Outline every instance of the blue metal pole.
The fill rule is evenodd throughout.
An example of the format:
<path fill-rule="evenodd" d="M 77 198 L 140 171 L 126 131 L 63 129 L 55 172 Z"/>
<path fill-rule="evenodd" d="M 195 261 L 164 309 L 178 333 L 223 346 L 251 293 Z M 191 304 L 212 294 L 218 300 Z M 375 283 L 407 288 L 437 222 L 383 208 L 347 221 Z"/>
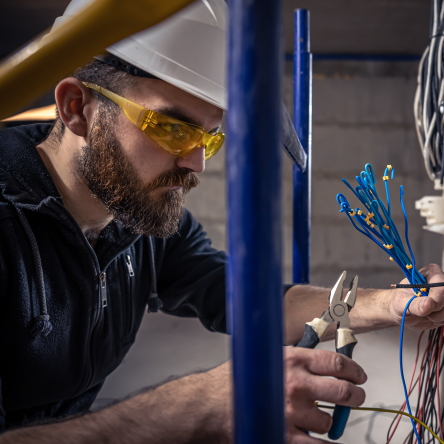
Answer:
<path fill-rule="evenodd" d="M 229 32 L 229 99 L 227 155 L 229 217 L 228 221 L 230 262 L 228 276 L 231 319 L 234 395 L 234 435 L 236 444 L 282 444 L 284 440 L 282 289 L 281 202 L 281 160 L 279 131 L 280 127 L 281 79 L 283 56 L 281 49 L 281 0 L 231 0 Z"/>
<path fill-rule="evenodd" d="M 295 23 L 294 38 L 294 109 L 293 118 L 296 131 L 307 154 L 307 170 L 302 173 L 297 166 L 293 166 L 293 283 L 308 284 L 310 280 L 310 234 L 311 212 L 311 154 L 312 132 L 312 56 L 310 52 L 310 18 L 309 11 L 302 9 L 296 9 L 294 16 Z"/>

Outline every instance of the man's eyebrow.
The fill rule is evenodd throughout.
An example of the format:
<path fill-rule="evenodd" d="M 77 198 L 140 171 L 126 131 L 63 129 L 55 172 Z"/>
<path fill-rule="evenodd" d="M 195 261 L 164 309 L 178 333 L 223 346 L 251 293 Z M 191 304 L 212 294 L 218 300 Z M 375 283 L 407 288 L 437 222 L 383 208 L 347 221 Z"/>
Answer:
<path fill-rule="evenodd" d="M 190 116 L 185 112 L 179 108 L 175 107 L 161 107 L 152 110 L 158 113 L 190 124 L 202 127 L 202 125 Z M 220 126 L 217 127 L 207 132 L 209 133 L 213 133 L 219 130 Z"/>

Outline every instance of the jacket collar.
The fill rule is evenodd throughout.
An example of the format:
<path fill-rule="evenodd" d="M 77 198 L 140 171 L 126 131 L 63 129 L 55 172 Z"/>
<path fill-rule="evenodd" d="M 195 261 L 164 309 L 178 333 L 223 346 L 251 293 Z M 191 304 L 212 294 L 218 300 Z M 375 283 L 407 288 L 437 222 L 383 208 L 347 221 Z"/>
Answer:
<path fill-rule="evenodd" d="M 75 225 L 75 231 L 80 231 L 74 220 L 63 205 L 61 198 L 53 181 L 36 148 L 41 143 L 47 138 L 52 128 L 52 124 L 32 124 L 7 129 L 0 131 L 0 189 L 4 199 L 17 207 L 50 215 L 68 224 L 71 219 L 71 226 Z M 114 221 L 105 229 L 104 234 L 107 240 L 102 247 L 106 252 L 106 257 L 114 255 L 124 247 L 127 248 L 141 236 L 132 234 L 129 230 L 124 228 L 119 222 Z"/>
<path fill-rule="evenodd" d="M 16 127 L 2 130 L 0 134 L 0 186 L 3 196 L 10 202 L 19 206 L 23 205 L 28 209 L 38 209 L 47 198 L 60 199 L 57 189 L 37 150 L 36 146 L 44 141 L 49 134 L 52 127 L 52 124 L 35 124 Z"/>

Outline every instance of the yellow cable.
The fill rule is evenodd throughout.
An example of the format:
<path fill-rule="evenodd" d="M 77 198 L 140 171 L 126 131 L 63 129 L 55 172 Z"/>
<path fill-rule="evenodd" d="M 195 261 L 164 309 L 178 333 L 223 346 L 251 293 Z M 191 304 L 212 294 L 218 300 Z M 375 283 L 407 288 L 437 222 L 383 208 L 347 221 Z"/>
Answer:
<path fill-rule="evenodd" d="M 403 415 L 408 417 L 412 419 L 418 423 L 430 432 L 439 442 L 439 443 L 444 444 L 444 441 L 437 436 L 432 430 L 432 429 L 420 420 L 412 415 L 405 412 L 388 409 L 377 408 L 355 407 L 351 407 L 352 410 L 371 411 L 383 412 L 388 413 L 392 413 L 398 415 Z M 317 405 L 319 408 L 334 409 L 334 406 L 329 406 L 318 404 Z"/>

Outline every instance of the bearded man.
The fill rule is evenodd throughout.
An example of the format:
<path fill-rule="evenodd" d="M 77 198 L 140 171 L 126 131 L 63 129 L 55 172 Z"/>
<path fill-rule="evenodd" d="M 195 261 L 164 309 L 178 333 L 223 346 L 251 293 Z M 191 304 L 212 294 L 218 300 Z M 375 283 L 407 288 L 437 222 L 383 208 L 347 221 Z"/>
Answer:
<path fill-rule="evenodd" d="M 136 67 L 111 50 L 59 82 L 55 90 L 58 116 L 54 124 L 28 125 L 0 132 L 0 379 L 2 384 L 0 407 L 0 444 L 36 443 L 203 443 L 232 441 L 230 363 L 165 384 L 92 414 L 88 412 L 106 377 L 120 364 L 134 340 L 146 308 L 152 313 L 160 310 L 175 316 L 197 317 L 211 331 L 226 332 L 225 289 L 225 253 L 213 249 L 201 227 L 183 207 L 185 194 L 198 185 L 197 174 L 203 171 L 206 163 L 222 146 L 221 124 L 224 105 L 217 98 L 215 82 L 206 82 L 203 75 L 196 76 L 205 88 L 192 87 L 192 70 L 181 71 L 187 82 L 165 74 L 165 67 L 174 57 L 159 57 L 159 67 L 148 47 Z M 325 433 L 331 428 L 331 416 L 315 407 L 316 400 L 351 406 L 363 404 L 365 393 L 358 385 L 366 381 L 364 370 L 345 356 L 320 350 L 290 349 L 285 354 L 288 443 L 311 444 L 326 442 L 309 436 L 306 431 Z M 351 326 L 357 333 L 397 325 L 410 292 L 362 290 L 351 316 Z M 294 345 L 302 338 L 304 323 L 323 312 L 328 290 L 305 286 L 288 287 L 285 296 L 285 343 Z M 189 24 L 189 41 L 182 21 L 168 27 L 169 36 L 180 28 L 182 39 L 175 38 L 172 48 L 180 54 L 192 45 L 207 44 L 211 39 L 196 40 L 195 30 L 205 31 L 200 25 L 224 20 L 224 0 L 204 0 Z M 408 324 L 424 330 L 444 324 L 444 295 L 441 289 L 433 289 L 430 297 L 411 303 Z M 429 281 L 444 281 L 443 273 L 436 265 L 422 270 Z M 144 42 L 132 45 L 136 55 Z M 173 70 L 178 77 L 183 66 L 176 65 Z M 132 42 L 121 49 L 130 53 Z M 183 63 L 199 59 L 185 56 Z M 213 66 L 205 62 L 206 73 Z M 149 39 L 151 46 L 160 40 Z"/>

